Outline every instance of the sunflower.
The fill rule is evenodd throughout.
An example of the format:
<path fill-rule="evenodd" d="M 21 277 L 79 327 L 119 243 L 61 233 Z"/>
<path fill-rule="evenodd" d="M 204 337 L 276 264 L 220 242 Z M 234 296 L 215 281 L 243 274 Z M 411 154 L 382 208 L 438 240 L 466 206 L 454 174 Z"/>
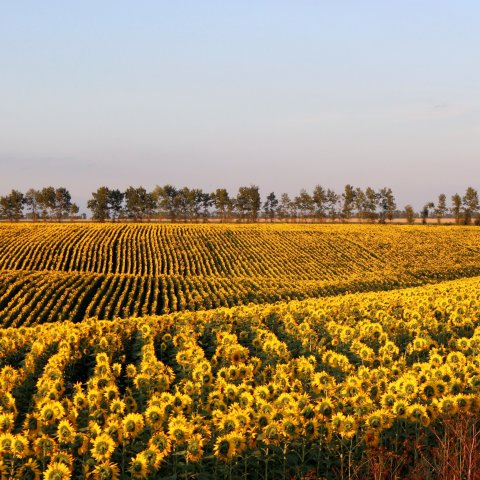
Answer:
<path fill-rule="evenodd" d="M 137 372 L 137 370 L 134 364 L 128 364 L 126 368 L 126 373 L 127 377 L 132 379 L 136 376 Z"/>
<path fill-rule="evenodd" d="M 116 464 L 109 461 L 106 461 L 101 463 L 96 466 L 90 476 L 95 480 L 119 480 L 120 476 L 120 469 Z"/>
<path fill-rule="evenodd" d="M 133 396 L 131 390 L 127 388 L 126 391 L 127 392 L 125 396 L 124 395 L 124 400 L 126 407 L 126 411 L 129 413 L 133 413 L 137 412 L 138 406 L 136 401 Z"/>
<path fill-rule="evenodd" d="M 214 455 L 220 460 L 225 461 L 229 461 L 235 456 L 242 452 L 245 447 L 245 439 L 243 436 L 239 435 L 234 432 L 232 432 L 225 435 L 218 437 L 215 443 L 214 448 Z"/>
<path fill-rule="evenodd" d="M 177 415 L 176 417 L 172 417 L 169 423 L 168 428 L 169 435 L 172 440 L 178 443 L 183 443 L 187 440 L 191 432 L 191 427 L 183 415 Z"/>
<path fill-rule="evenodd" d="M 216 411 L 214 414 L 214 423 L 220 433 L 226 434 L 231 432 L 236 429 L 237 425 L 237 420 L 234 415 L 230 413 L 226 414 L 221 414 L 215 415 Z"/>
<path fill-rule="evenodd" d="M 399 383 L 399 391 L 409 397 L 414 397 L 418 390 L 417 382 L 416 380 L 413 376 L 409 375 L 404 378 L 401 379 Z"/>
<path fill-rule="evenodd" d="M 335 432 L 340 432 L 343 423 L 345 419 L 345 415 L 341 412 L 336 412 L 331 418 L 331 423 L 332 427 Z"/>
<path fill-rule="evenodd" d="M 37 414 L 33 413 L 28 413 L 30 414 L 27 414 L 25 419 L 23 423 L 23 430 L 29 431 L 28 432 L 29 437 L 35 437 L 38 432 L 39 432 L 41 425 Z"/>
<path fill-rule="evenodd" d="M 57 436 L 59 443 L 65 444 L 69 444 L 73 442 L 76 433 L 74 428 L 71 423 L 67 420 L 61 420 L 58 425 L 57 432 Z"/>
<path fill-rule="evenodd" d="M 332 387 L 336 384 L 335 380 L 332 376 L 325 372 L 319 372 L 314 374 L 313 379 L 311 384 L 314 391 L 316 394 L 328 393 Z"/>
<path fill-rule="evenodd" d="M 14 414 L 12 413 L 0 413 L 0 432 L 3 433 L 9 432 L 12 430 L 14 423 Z"/>
<path fill-rule="evenodd" d="M 152 436 L 148 442 L 149 446 L 153 447 L 159 452 L 161 456 L 160 458 L 165 458 L 170 452 L 172 447 L 171 442 L 169 437 L 163 433 L 157 433 Z"/>
<path fill-rule="evenodd" d="M 142 479 L 146 478 L 149 472 L 148 467 L 148 463 L 142 454 L 138 454 L 132 459 L 129 470 L 131 474 L 133 479 Z"/>
<path fill-rule="evenodd" d="M 412 421 L 420 424 L 426 428 L 430 423 L 430 418 L 427 409 L 424 405 L 418 404 L 408 406 L 407 413 L 408 418 Z"/>
<path fill-rule="evenodd" d="M 22 435 L 16 435 L 13 442 L 13 447 L 12 449 L 15 457 L 20 458 L 24 458 L 30 454 L 30 451 L 28 438 Z"/>
<path fill-rule="evenodd" d="M 11 433 L 4 433 L 0 435 L 0 451 L 4 453 L 8 453 L 12 451 L 15 438 Z"/>
<path fill-rule="evenodd" d="M 396 398 L 394 394 L 387 392 L 381 396 L 381 403 L 382 407 L 393 407 L 394 404 L 396 400 Z"/>
<path fill-rule="evenodd" d="M 110 407 L 110 412 L 115 413 L 113 414 L 121 415 L 125 412 L 126 406 L 124 401 L 120 399 L 116 398 L 110 403 L 109 409 Z"/>
<path fill-rule="evenodd" d="M 423 398 L 428 400 L 434 397 L 436 393 L 436 381 L 432 379 L 426 382 L 421 386 L 420 391 Z"/>
<path fill-rule="evenodd" d="M 250 392 L 246 391 L 240 394 L 238 398 L 238 402 L 243 408 L 252 406 L 254 402 L 254 398 L 252 394 Z"/>
<path fill-rule="evenodd" d="M 161 461 L 163 457 L 161 453 L 154 447 L 151 446 L 141 452 L 140 453 L 147 462 L 147 463 L 149 470 L 156 470 L 159 468 Z"/>
<path fill-rule="evenodd" d="M 282 424 L 282 432 L 284 433 L 285 437 L 291 440 L 298 438 L 299 434 L 299 430 L 298 425 L 295 421 L 293 417 L 289 418 L 283 419 Z"/>
<path fill-rule="evenodd" d="M 284 434 L 282 427 L 282 425 L 278 422 L 274 422 L 276 421 L 270 423 L 263 428 L 263 440 L 266 444 L 275 445 L 279 445 Z"/>
<path fill-rule="evenodd" d="M 30 458 L 27 462 L 20 467 L 17 473 L 17 478 L 24 480 L 40 480 L 41 476 L 41 471 L 39 465 L 37 461 Z"/>
<path fill-rule="evenodd" d="M 55 421 L 60 420 L 65 416 L 65 411 L 61 403 L 57 401 L 51 401 L 44 404 L 40 410 L 40 420 L 45 424 L 50 425 L 54 423 Z"/>
<path fill-rule="evenodd" d="M 118 389 L 119 388 L 114 385 L 110 385 L 105 388 L 103 395 L 106 400 L 111 404 L 117 397 L 118 399 Z"/>
<path fill-rule="evenodd" d="M 73 402 L 76 407 L 81 410 L 85 409 L 88 407 L 88 403 L 87 396 L 80 390 L 75 393 L 73 398 Z"/>
<path fill-rule="evenodd" d="M 117 444 L 122 442 L 122 438 L 123 430 L 121 421 L 115 417 L 109 417 L 106 425 L 104 429 L 104 433 L 108 434 Z"/>
<path fill-rule="evenodd" d="M 455 397 L 450 395 L 442 397 L 434 402 L 434 404 L 439 413 L 445 415 L 451 415 L 455 414 L 458 410 L 458 406 Z"/>
<path fill-rule="evenodd" d="M 350 415 L 346 415 L 340 425 L 338 432 L 342 438 L 347 438 L 347 439 L 351 438 L 356 434 L 357 430 L 357 423 L 354 417 Z"/>
<path fill-rule="evenodd" d="M 71 455 L 67 453 L 62 451 L 58 451 L 58 452 L 52 454 L 50 461 L 52 463 L 60 463 L 66 466 L 72 471 L 73 469 L 74 459 Z"/>
<path fill-rule="evenodd" d="M 302 422 L 302 435 L 305 436 L 311 440 L 312 440 L 318 437 L 319 433 L 319 426 L 318 422 L 315 418 Z"/>
<path fill-rule="evenodd" d="M 186 451 L 186 461 L 191 462 L 197 463 L 196 462 L 200 461 L 203 454 L 203 447 L 205 443 L 205 439 L 203 438 L 201 434 L 197 433 L 191 436 L 188 441 Z"/>
<path fill-rule="evenodd" d="M 329 398 L 323 398 L 318 401 L 316 408 L 318 412 L 319 413 L 325 417 L 328 417 L 332 415 L 333 410 L 334 406 L 332 400 Z"/>
<path fill-rule="evenodd" d="M 34 442 L 33 450 L 37 458 L 38 457 L 43 458 L 47 457 L 51 455 L 55 449 L 55 444 L 54 440 L 44 434 L 43 436 L 37 438 Z"/>
<path fill-rule="evenodd" d="M 124 418 L 122 423 L 123 429 L 123 433 L 126 438 L 135 438 L 142 431 L 144 427 L 144 423 L 143 416 L 137 413 L 130 413 Z"/>
<path fill-rule="evenodd" d="M 397 399 L 393 405 L 392 407 L 392 411 L 395 416 L 400 418 L 404 418 L 407 416 L 407 412 L 409 404 L 406 400 L 401 399 Z"/>
<path fill-rule="evenodd" d="M 109 357 L 107 353 L 103 352 L 99 353 L 98 353 L 95 358 L 98 365 L 103 365 L 101 364 L 108 365 L 109 363 Z"/>
<path fill-rule="evenodd" d="M 48 467 L 44 474 L 44 480 L 71 480 L 71 474 L 70 470 L 67 466 L 62 463 L 51 462 Z"/>
<path fill-rule="evenodd" d="M 376 431 L 380 431 L 383 427 L 383 410 L 378 410 L 371 413 L 366 417 L 365 422 L 367 426 L 370 430 Z"/>
<path fill-rule="evenodd" d="M 91 449 L 91 453 L 92 457 L 99 462 L 103 462 L 109 460 L 115 449 L 115 443 L 113 439 L 108 435 L 103 433 L 94 439 L 92 448 Z"/>

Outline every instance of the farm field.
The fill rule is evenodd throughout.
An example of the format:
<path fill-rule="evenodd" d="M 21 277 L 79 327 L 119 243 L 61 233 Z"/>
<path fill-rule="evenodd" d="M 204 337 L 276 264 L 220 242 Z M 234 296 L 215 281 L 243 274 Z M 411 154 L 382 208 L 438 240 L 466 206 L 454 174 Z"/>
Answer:
<path fill-rule="evenodd" d="M 107 319 L 160 314 L 186 310 L 198 310 L 252 303 L 268 303 L 358 291 L 382 290 L 472 276 L 480 274 L 480 230 L 459 227 L 339 225 L 116 225 L 2 224 L 0 230 L 0 324 L 7 326 L 33 325 L 48 321 L 68 320 L 79 321 L 91 317 Z"/>
<path fill-rule="evenodd" d="M 2 411 L 0 445 L 4 478 L 34 478 L 42 470 L 47 478 L 299 478 L 313 470 L 322 478 L 372 478 L 381 470 L 387 479 L 394 470 L 399 478 L 436 478 L 441 467 L 453 475 L 466 456 L 448 436 L 449 422 L 458 415 L 467 426 L 480 411 L 480 279 L 472 278 L 396 291 L 363 293 L 266 305 L 255 305 L 106 321 L 91 319 L 79 323 L 63 322 L 0 330 L 1 365 L 0 376 Z M 455 426 L 456 439 L 463 433 Z"/>
<path fill-rule="evenodd" d="M 0 478 L 37 479 L 255 479 L 430 479 L 477 478 L 464 472 L 480 472 L 480 445 L 477 433 L 480 410 L 480 229 L 463 227 L 364 225 L 297 225 L 1 224 L 0 235 Z"/>

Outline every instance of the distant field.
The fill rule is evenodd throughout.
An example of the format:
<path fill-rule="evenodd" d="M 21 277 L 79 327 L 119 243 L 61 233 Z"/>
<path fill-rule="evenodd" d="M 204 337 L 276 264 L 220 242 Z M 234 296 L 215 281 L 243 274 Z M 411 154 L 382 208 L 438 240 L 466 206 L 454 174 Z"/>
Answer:
<path fill-rule="evenodd" d="M 465 227 L 403 226 L 397 225 L 185 225 L 133 224 L 1 224 L 0 232 L 0 323 L 6 326 L 32 325 L 48 321 L 69 320 L 78 321 L 93 316 L 103 319 L 225 307 L 249 303 L 269 303 L 277 301 L 331 295 L 348 291 L 388 289 L 480 274 L 480 229 Z"/>

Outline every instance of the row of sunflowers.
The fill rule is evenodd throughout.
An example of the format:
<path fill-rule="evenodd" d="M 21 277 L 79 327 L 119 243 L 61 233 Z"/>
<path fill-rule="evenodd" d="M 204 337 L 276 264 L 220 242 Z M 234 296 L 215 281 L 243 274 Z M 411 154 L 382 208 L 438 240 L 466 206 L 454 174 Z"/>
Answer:
<path fill-rule="evenodd" d="M 293 281 L 264 278 L 238 278 L 163 276 L 158 277 L 117 274 L 92 274 L 73 272 L 53 272 L 5 271 L 0 273 L 0 325 L 7 327 L 32 326 L 47 322 L 70 320 L 76 322 L 93 317 L 102 319 L 126 318 L 134 316 L 156 315 L 188 310 L 193 311 L 249 304 L 273 303 L 277 301 L 336 295 L 348 291 L 389 290 L 400 286 L 419 285 L 432 280 L 423 278 L 397 280 L 357 278 L 344 283 L 319 280 L 305 281 L 301 280 Z M 440 278 L 456 278 L 458 271 Z"/>
<path fill-rule="evenodd" d="M 148 224 L 0 224 L 0 326 L 32 326 L 47 322 L 69 320 L 76 322 L 89 318 L 108 319 L 164 314 L 187 310 L 194 311 L 254 303 L 259 304 L 335 295 L 342 293 L 393 289 L 480 275 L 479 231 L 465 227 L 437 227 L 374 225 L 170 225 Z"/>
<path fill-rule="evenodd" d="M 351 224 L 317 225 L 234 225 L 88 224 L 7 224 L 0 224 L 0 270 L 59 271 L 149 276 L 172 275 L 187 276 L 268 278 L 306 280 L 321 279 L 325 281 L 346 280 L 354 276 L 373 274 L 380 278 L 427 272 L 437 273 L 462 268 L 480 267 L 479 230 L 466 227 L 448 226 L 355 225 Z"/>
<path fill-rule="evenodd" d="M 449 421 L 467 428 L 475 427 L 480 409 L 480 279 L 474 278 L 390 292 L 364 293 L 267 305 L 255 305 L 105 321 L 92 318 L 79 323 L 64 322 L 0 329 L 0 470 L 2 478 L 62 480 L 66 479 L 231 478 L 273 479 L 280 478 L 388 478 L 377 474 L 390 468 L 391 478 L 441 478 L 436 476 L 439 450 L 448 434 Z"/>

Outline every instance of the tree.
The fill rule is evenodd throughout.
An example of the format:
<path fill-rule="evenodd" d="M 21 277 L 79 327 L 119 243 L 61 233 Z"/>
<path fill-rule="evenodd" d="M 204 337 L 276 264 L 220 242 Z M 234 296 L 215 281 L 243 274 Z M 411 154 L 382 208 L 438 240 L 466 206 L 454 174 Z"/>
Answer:
<path fill-rule="evenodd" d="M 122 214 L 123 209 L 124 193 L 117 189 L 109 190 L 107 196 L 107 203 L 109 214 L 111 218 L 114 222 L 120 218 Z"/>
<path fill-rule="evenodd" d="M 11 221 L 19 221 L 22 216 L 23 206 L 25 202 L 23 193 L 17 190 L 12 190 L 8 195 L 0 197 L 0 216 L 6 218 Z"/>
<path fill-rule="evenodd" d="M 56 207 L 56 197 L 55 188 L 51 186 L 45 187 L 38 193 L 37 198 L 37 202 L 42 213 L 42 217 L 45 221 L 48 218 L 52 218 Z"/>
<path fill-rule="evenodd" d="M 124 194 L 125 198 L 125 206 L 127 215 L 135 221 L 141 221 L 146 218 L 150 218 L 155 208 L 155 202 L 153 194 L 147 192 L 145 188 L 141 186 L 136 188 L 131 186 L 127 188 Z"/>
<path fill-rule="evenodd" d="M 365 194 L 361 188 L 356 188 L 355 193 L 355 208 L 357 212 L 357 216 L 361 223 L 363 220 L 365 215 L 364 210 L 364 206 L 366 201 L 366 197 Z"/>
<path fill-rule="evenodd" d="M 170 184 L 166 184 L 166 185 L 162 187 L 158 186 L 154 189 L 153 195 L 156 201 L 158 208 L 167 214 L 171 221 L 171 222 L 175 222 L 178 212 L 178 192 L 176 188 Z"/>
<path fill-rule="evenodd" d="M 300 214 L 301 217 L 306 218 L 313 213 L 315 209 L 312 197 L 309 195 L 305 189 L 301 189 L 299 194 L 294 200 L 295 205 Z"/>
<path fill-rule="evenodd" d="M 363 211 L 365 216 L 370 222 L 374 222 L 377 217 L 378 196 L 376 192 L 371 187 L 367 187 L 365 191 L 365 197 L 363 207 Z"/>
<path fill-rule="evenodd" d="M 406 219 L 408 224 L 413 224 L 415 220 L 414 219 L 414 211 L 412 206 L 410 205 L 406 205 L 405 208 L 405 213 Z"/>
<path fill-rule="evenodd" d="M 328 189 L 326 193 L 326 203 L 325 201 L 326 208 L 328 215 L 332 222 L 337 218 L 338 212 L 337 208 L 340 196 L 333 191 L 334 190 Z"/>
<path fill-rule="evenodd" d="M 58 221 L 62 221 L 61 220 L 63 216 L 67 216 L 70 210 L 71 206 L 71 196 L 68 190 L 64 187 L 60 187 L 55 190 L 55 214 Z"/>
<path fill-rule="evenodd" d="M 442 193 L 441 193 L 438 198 L 437 205 L 435 208 L 434 213 L 437 219 L 437 223 L 440 224 L 442 219 L 445 215 L 447 211 L 446 202 L 446 195 Z"/>
<path fill-rule="evenodd" d="M 237 195 L 235 204 L 238 211 L 241 219 L 246 219 L 253 222 L 257 221 L 259 209 L 260 211 L 261 201 L 258 186 L 252 185 L 249 187 L 244 186 L 240 187 Z"/>
<path fill-rule="evenodd" d="M 381 208 L 380 219 L 380 223 L 385 223 L 386 218 L 387 219 L 392 222 L 393 217 L 396 207 L 396 203 L 393 194 L 392 189 L 385 187 L 380 190 L 378 195 L 380 210 Z"/>
<path fill-rule="evenodd" d="M 282 193 L 280 199 L 279 204 L 277 207 L 277 215 L 280 219 L 285 220 L 289 218 L 291 209 L 292 202 L 288 193 Z"/>
<path fill-rule="evenodd" d="M 92 193 L 92 198 L 88 200 L 87 204 L 87 208 L 92 211 L 92 218 L 103 223 L 106 219 L 110 218 L 109 203 L 110 190 L 106 186 L 102 186 L 97 189 L 97 191 Z"/>
<path fill-rule="evenodd" d="M 462 200 L 461 196 L 457 193 L 451 197 L 452 204 L 451 211 L 451 212 L 455 219 L 455 223 L 458 224 L 460 223 L 462 215 Z"/>
<path fill-rule="evenodd" d="M 191 193 L 190 189 L 188 187 L 184 187 L 178 190 L 174 202 L 179 214 L 183 217 L 183 221 L 186 222 L 190 214 L 192 217 L 195 207 L 194 197 Z"/>
<path fill-rule="evenodd" d="M 201 205 L 203 221 L 206 222 L 208 218 L 210 213 L 210 209 L 213 205 L 213 200 L 211 196 L 212 195 L 207 192 L 201 192 L 200 194 L 199 201 L 200 205 Z"/>
<path fill-rule="evenodd" d="M 38 199 L 39 193 L 36 189 L 30 188 L 25 194 L 24 198 L 26 207 L 31 211 L 31 216 L 33 221 L 36 221 L 38 216 Z"/>
<path fill-rule="evenodd" d="M 468 187 L 465 194 L 462 199 L 464 216 L 464 224 L 469 225 L 472 219 L 478 211 L 479 207 L 479 203 L 478 192 L 472 187 Z"/>
<path fill-rule="evenodd" d="M 221 219 L 221 222 L 225 222 L 231 213 L 233 208 L 233 204 L 230 198 L 227 190 L 223 188 L 218 188 L 215 192 L 211 194 L 211 198 L 216 211 L 217 216 Z"/>
<path fill-rule="evenodd" d="M 325 191 L 322 186 L 316 185 L 313 191 L 312 198 L 313 205 L 314 209 L 314 217 L 322 222 L 326 215 L 326 208 L 327 196 Z"/>
<path fill-rule="evenodd" d="M 271 192 L 266 198 L 266 200 L 263 206 L 264 211 L 265 215 L 265 218 L 270 220 L 270 222 L 273 222 L 275 215 L 275 213 L 279 204 L 279 200 L 276 197 L 274 192 Z"/>
<path fill-rule="evenodd" d="M 427 223 L 427 219 L 429 215 L 429 210 L 432 208 L 434 208 L 434 203 L 432 202 L 427 202 L 421 211 L 422 224 L 426 224 Z"/>
<path fill-rule="evenodd" d="M 76 203 L 72 203 L 70 208 L 70 212 L 69 213 L 72 220 L 77 216 L 79 212 L 79 208 L 77 204 Z"/>
<path fill-rule="evenodd" d="M 341 214 L 342 219 L 348 220 L 352 217 L 355 200 L 356 193 L 354 187 L 349 184 L 347 184 L 344 189 L 344 191 L 341 196 L 342 205 Z"/>
<path fill-rule="evenodd" d="M 203 210 L 204 193 L 203 193 L 202 189 L 193 189 L 187 194 L 189 209 L 189 214 L 192 219 L 198 220 Z M 210 198 L 208 193 L 207 203 Z M 208 212 L 208 206 L 207 209 Z"/>

